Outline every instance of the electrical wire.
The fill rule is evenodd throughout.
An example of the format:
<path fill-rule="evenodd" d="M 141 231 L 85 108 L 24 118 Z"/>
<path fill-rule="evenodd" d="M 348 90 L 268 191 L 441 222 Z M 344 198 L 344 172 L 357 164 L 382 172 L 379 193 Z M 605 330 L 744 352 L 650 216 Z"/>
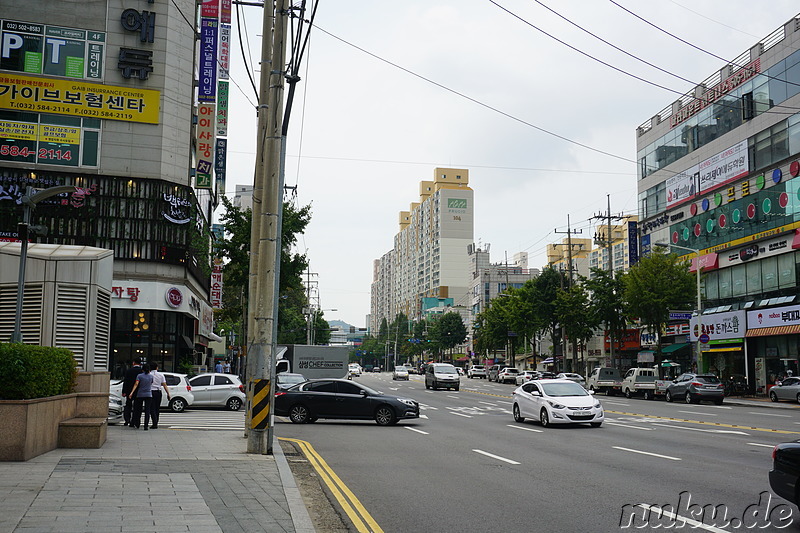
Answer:
<path fill-rule="evenodd" d="M 256 97 L 257 103 L 259 98 L 257 86 L 256 85 L 248 63 L 248 56 L 245 55 L 244 45 L 242 39 L 240 7 L 238 3 L 236 4 L 237 36 L 239 41 L 242 57 L 247 74 Z M 267 38 L 266 36 L 262 36 L 262 38 Z"/>

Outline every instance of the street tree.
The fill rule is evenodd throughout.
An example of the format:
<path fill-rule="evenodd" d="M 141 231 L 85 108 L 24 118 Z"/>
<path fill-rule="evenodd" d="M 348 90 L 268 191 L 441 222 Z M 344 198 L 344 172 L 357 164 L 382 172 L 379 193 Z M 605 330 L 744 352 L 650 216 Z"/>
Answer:
<path fill-rule="evenodd" d="M 623 335 L 627 322 L 625 316 L 624 287 L 621 276 L 613 276 L 610 272 L 595 267 L 591 269 L 591 277 L 582 279 L 583 285 L 590 294 L 590 301 L 589 308 L 594 316 L 594 321 L 603 325 L 613 343 Z"/>
<path fill-rule="evenodd" d="M 455 312 L 449 312 L 444 314 L 436 321 L 435 334 L 437 343 L 442 350 L 451 350 L 465 341 L 467 336 L 467 330 L 460 315 Z"/>
<path fill-rule="evenodd" d="M 623 276 L 624 298 L 627 310 L 631 317 L 636 317 L 652 333 L 660 335 L 664 330 L 668 322 L 669 310 L 692 308 L 695 293 L 695 275 L 688 271 L 687 262 L 679 259 L 675 253 L 669 254 L 657 248 L 642 259 Z"/>
<path fill-rule="evenodd" d="M 553 349 L 553 355 L 555 358 L 556 347 L 558 344 L 560 324 L 558 314 L 556 308 L 556 303 L 559 290 L 560 290 L 568 285 L 566 277 L 562 271 L 557 270 L 551 266 L 547 266 L 535 280 L 537 300 L 536 311 L 539 317 L 540 322 L 543 326 L 543 330 L 550 333 Z"/>
<path fill-rule="evenodd" d="M 565 335 L 572 343 L 572 368 L 574 373 L 578 371 L 578 359 L 577 352 L 578 345 L 585 345 L 593 335 L 598 323 L 590 308 L 588 292 L 581 284 L 573 284 L 571 287 L 558 291 L 556 302 L 556 312 L 559 322 L 564 329 Z"/>

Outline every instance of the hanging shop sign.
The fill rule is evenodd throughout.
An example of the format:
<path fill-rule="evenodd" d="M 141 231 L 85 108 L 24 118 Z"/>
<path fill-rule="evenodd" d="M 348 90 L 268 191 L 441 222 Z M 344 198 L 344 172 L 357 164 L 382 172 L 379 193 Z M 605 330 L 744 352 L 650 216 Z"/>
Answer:
<path fill-rule="evenodd" d="M 0 23 L 0 69 L 8 71 L 81 79 L 102 79 L 105 50 L 106 33 L 97 31 L 64 27 L 2 19 Z"/>
<path fill-rule="evenodd" d="M 196 128 L 197 138 L 196 188 L 210 189 L 212 185 L 212 177 L 213 165 L 215 154 L 214 136 L 215 116 L 215 108 L 214 104 L 204 104 L 202 103 L 198 105 L 198 123 Z"/>
<path fill-rule="evenodd" d="M 223 274 L 222 272 L 223 268 L 222 261 L 218 258 L 216 258 L 212 268 L 210 294 L 210 301 L 212 309 L 222 309 L 223 307 L 222 301 L 223 287 Z"/>
<path fill-rule="evenodd" d="M 755 310 L 747 312 L 747 321 L 748 329 L 795 325 L 800 324 L 800 305 L 789 306 L 767 309 Z"/>
<path fill-rule="evenodd" d="M 216 123 L 217 136 L 223 137 L 227 137 L 228 125 L 228 105 L 229 101 L 228 96 L 229 86 L 229 82 L 224 81 L 220 81 L 218 85 L 217 110 Z"/>
<path fill-rule="evenodd" d="M 200 53 L 200 63 L 199 76 L 198 99 L 199 102 L 211 103 L 215 102 L 216 95 L 217 75 L 217 53 L 218 29 L 219 23 L 217 19 L 204 17 L 201 20 Z M 205 1 L 203 5 L 205 8 Z"/>
<path fill-rule="evenodd" d="M 696 342 L 701 334 L 708 335 L 710 341 L 721 340 L 739 339 L 744 337 L 746 328 L 746 313 L 743 309 L 739 311 L 734 311 L 707 315 L 703 315 L 698 326 L 698 316 L 693 316 L 690 321 L 691 330 L 690 334 L 692 342 Z"/>
<path fill-rule="evenodd" d="M 231 26 L 230 24 L 220 23 L 219 28 L 219 55 L 218 62 L 219 70 L 218 75 L 219 79 L 224 80 L 230 79 L 229 78 L 230 46 L 230 38 Z"/>
<path fill-rule="evenodd" d="M 670 208 L 705 192 L 746 175 L 748 171 L 749 160 L 746 139 L 686 170 L 668 178 L 666 182 L 667 207 Z"/>
<path fill-rule="evenodd" d="M 215 173 L 217 184 L 217 190 L 224 192 L 225 188 L 226 176 L 227 141 L 227 139 L 216 139 L 215 162 Z"/>
<path fill-rule="evenodd" d="M 82 81 L 63 80 L 4 73 L 0 75 L 0 108 L 17 111 L 49 113 L 82 117 L 157 124 L 159 116 L 160 92 L 155 90 L 107 85 Z"/>
<path fill-rule="evenodd" d="M 162 211 L 162 216 L 167 220 L 175 224 L 187 224 L 191 219 L 191 203 L 188 199 L 179 197 L 173 194 L 168 193 L 164 193 L 163 198 L 166 204 L 166 205 Z"/>

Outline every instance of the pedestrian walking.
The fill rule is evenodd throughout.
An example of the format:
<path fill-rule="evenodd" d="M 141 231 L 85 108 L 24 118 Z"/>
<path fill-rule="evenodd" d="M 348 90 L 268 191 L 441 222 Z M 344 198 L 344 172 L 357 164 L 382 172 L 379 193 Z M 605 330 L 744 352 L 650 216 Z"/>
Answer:
<path fill-rule="evenodd" d="M 142 365 L 142 372 L 137 377 L 131 395 L 135 395 L 134 405 L 132 418 L 129 426 L 138 429 L 141 425 L 141 416 L 144 412 L 144 430 L 148 430 L 152 397 L 152 387 L 153 377 L 147 364 Z"/>
<path fill-rule="evenodd" d="M 226 360 L 223 365 L 223 372 L 229 374 L 231 371 L 231 365 L 229 361 L 227 360 Z"/>
<path fill-rule="evenodd" d="M 219 359 L 216 363 L 215 368 L 215 372 L 217 373 L 221 373 L 223 372 L 223 368 L 222 364 L 220 360 Z"/>
<path fill-rule="evenodd" d="M 159 420 L 161 401 L 162 403 L 162 387 L 166 393 L 169 402 L 171 398 L 169 389 L 166 383 L 166 379 L 164 375 L 158 371 L 158 363 L 150 363 L 151 370 L 150 373 L 153 377 L 152 387 L 151 385 L 152 399 L 150 405 L 150 415 L 152 423 L 151 429 L 157 429 Z"/>
<path fill-rule="evenodd" d="M 126 371 L 123 378 L 122 395 L 125 400 L 123 411 L 124 425 L 126 426 L 130 425 L 135 396 L 131 394 L 135 384 L 137 376 L 141 373 L 141 360 L 137 358 L 133 362 L 133 366 Z"/>

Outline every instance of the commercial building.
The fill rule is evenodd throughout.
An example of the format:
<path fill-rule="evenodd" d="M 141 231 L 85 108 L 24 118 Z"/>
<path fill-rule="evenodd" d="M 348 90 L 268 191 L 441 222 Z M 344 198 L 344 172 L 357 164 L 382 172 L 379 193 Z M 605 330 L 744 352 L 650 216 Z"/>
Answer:
<path fill-rule="evenodd" d="M 199 48 L 194 23 L 200 5 L 193 0 L 109 0 L 91 1 L 3 0 L 0 13 L 0 238 L 19 241 L 20 203 L 26 187 L 47 188 L 60 185 L 73 186 L 74 190 L 38 204 L 31 222 L 47 227 L 47 235 L 38 237 L 40 243 L 96 247 L 113 251 L 113 279 L 109 288 L 99 288 L 97 297 L 110 301 L 110 337 L 106 357 L 94 357 L 91 369 L 109 369 L 117 376 L 139 355 L 174 371 L 181 362 L 201 364 L 208 341 L 213 338 L 210 299 L 209 217 L 216 200 L 207 159 L 214 160 L 214 140 L 192 134 L 212 125 L 208 108 L 195 107 L 195 53 Z M 26 295 L 24 318 L 31 320 L 39 303 Z M 0 315 L 0 337 L 10 337 L 9 313 Z M 2 286 L 0 300 L 5 303 L 16 287 Z M 200 93 L 207 89 L 209 73 L 201 71 Z M 24 342 L 40 342 L 24 336 Z"/>
<path fill-rule="evenodd" d="M 637 129 L 639 210 L 642 254 L 648 253 L 656 243 L 671 244 L 673 251 L 692 259 L 691 271 L 702 268 L 704 313 L 692 320 L 688 341 L 695 341 L 704 334 L 701 353 L 685 363 L 726 376 L 747 375 L 752 385 L 763 391 L 768 380 L 790 370 L 796 373 L 800 342 L 800 308 L 797 304 L 800 237 L 800 160 L 800 19 L 796 16 L 724 66 L 690 92 L 665 108 Z"/>
<path fill-rule="evenodd" d="M 473 191 L 469 186 L 468 169 L 435 168 L 433 180 L 420 182 L 419 200 L 410 204 L 410 209 L 399 213 L 399 232 L 395 235 L 393 250 L 375 262 L 372 289 L 370 326 L 374 331 L 384 318 L 390 321 L 400 312 L 415 320 L 423 315 L 423 298 L 452 299 L 458 305 L 465 305 L 468 296 L 469 264 L 466 247 L 473 243 Z M 380 295 L 388 293 L 388 298 Z"/>

